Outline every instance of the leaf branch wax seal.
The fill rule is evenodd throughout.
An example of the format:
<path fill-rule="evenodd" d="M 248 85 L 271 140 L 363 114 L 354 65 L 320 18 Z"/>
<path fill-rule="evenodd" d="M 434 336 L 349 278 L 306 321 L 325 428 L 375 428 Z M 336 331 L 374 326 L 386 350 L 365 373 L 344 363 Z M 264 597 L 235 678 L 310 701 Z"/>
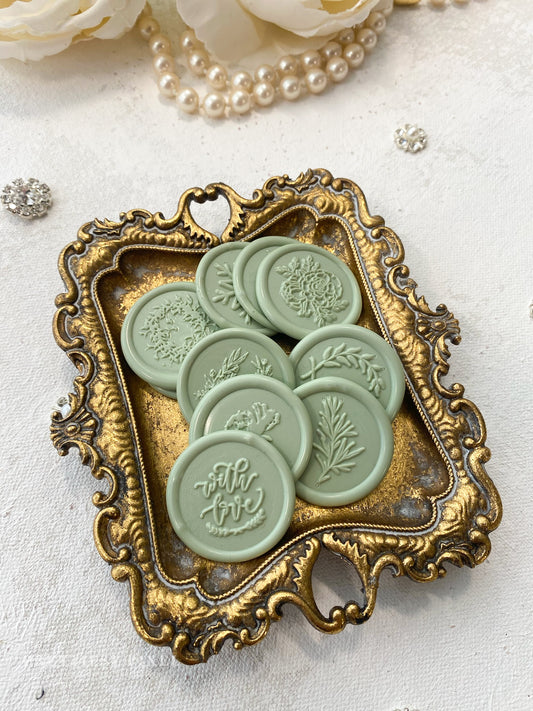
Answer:
<path fill-rule="evenodd" d="M 208 559 L 225 562 L 238 562 L 255 558 L 265 553 L 283 537 L 289 525 L 295 506 L 294 478 L 287 463 L 278 450 L 263 438 L 253 433 L 232 430 L 213 433 L 201 438 L 188 447 L 176 461 L 169 475 L 166 492 L 167 509 L 172 527 L 181 540 L 193 551 Z"/>
<path fill-rule="evenodd" d="M 275 330 L 261 322 L 256 321 L 238 300 L 233 277 L 234 265 L 240 253 L 248 247 L 247 243 L 241 242 L 228 242 L 212 249 L 203 256 L 198 266 L 196 277 L 199 301 L 210 318 L 222 328 L 243 327 L 257 330 L 268 335 L 272 334 Z"/>
<path fill-rule="evenodd" d="M 395 417 L 402 403 L 405 390 L 405 379 L 402 363 L 395 350 L 380 336 L 367 328 L 354 325 L 325 326 L 311 333 L 296 345 L 290 355 L 295 371 L 297 385 L 319 378 L 335 376 L 344 378 L 361 386 L 374 395 L 386 410 L 391 420 Z"/>

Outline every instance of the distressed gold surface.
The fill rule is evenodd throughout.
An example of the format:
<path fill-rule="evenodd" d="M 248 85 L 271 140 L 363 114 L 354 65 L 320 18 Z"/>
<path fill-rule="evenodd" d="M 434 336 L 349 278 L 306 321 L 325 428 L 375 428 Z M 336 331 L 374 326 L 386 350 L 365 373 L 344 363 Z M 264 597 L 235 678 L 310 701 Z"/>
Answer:
<path fill-rule="evenodd" d="M 51 437 L 61 455 L 75 445 L 95 476 L 109 481 L 108 491 L 95 493 L 94 502 L 99 509 L 94 525 L 95 542 L 102 557 L 111 564 L 114 579 L 130 581 L 132 619 L 139 634 L 150 643 L 170 645 L 177 659 L 189 664 L 205 661 L 229 638 L 237 648 L 259 641 L 281 614 L 280 606 L 288 601 L 298 605 L 311 624 L 328 633 L 368 619 L 374 607 L 381 569 L 388 566 L 419 581 L 430 581 L 445 573 L 443 563 L 477 565 L 490 553 L 489 535 L 502 517 L 499 496 L 482 465 L 489 459 L 483 419 L 474 404 L 464 398 L 462 385 L 443 386 L 442 378 L 448 371 L 448 341 L 459 343 L 459 324 L 443 304 L 432 310 L 418 295 L 403 261 L 403 246 L 381 218 L 370 216 L 361 190 L 352 181 L 335 179 L 325 170 L 309 171 L 292 181 L 286 177 L 272 178 L 248 201 L 221 183 L 187 191 L 181 198 L 176 215 L 168 220 L 138 209 L 122 215 L 119 222 L 95 221 L 80 228 L 78 239 L 64 249 L 58 265 L 68 291 L 56 298 L 55 338 L 79 369 L 67 417 L 54 412 Z M 287 234 L 325 247 L 349 263 L 365 296 L 360 324 L 379 332 L 396 348 L 405 367 L 408 389 L 401 411 L 394 422 L 395 450 L 392 465 L 378 489 L 352 506 L 321 509 L 298 500 L 291 525 L 280 545 L 258 560 L 229 565 L 206 561 L 182 544 L 171 529 L 164 502 L 166 479 L 174 461 L 187 444 L 188 428 L 175 402 L 151 389 L 127 368 L 120 352 L 120 329 L 126 313 L 136 299 L 154 287 L 172 280 L 192 280 L 203 251 L 221 241 L 251 239 L 268 234 Z M 322 547 L 351 560 L 364 584 L 364 604 L 333 608 L 326 618 L 316 607 L 311 584 L 311 570 Z M 228 200 L 232 216 L 220 239 L 199 227 L 190 214 L 190 203 L 220 198 Z M 294 342 L 284 337 L 278 341 L 288 351 Z"/>

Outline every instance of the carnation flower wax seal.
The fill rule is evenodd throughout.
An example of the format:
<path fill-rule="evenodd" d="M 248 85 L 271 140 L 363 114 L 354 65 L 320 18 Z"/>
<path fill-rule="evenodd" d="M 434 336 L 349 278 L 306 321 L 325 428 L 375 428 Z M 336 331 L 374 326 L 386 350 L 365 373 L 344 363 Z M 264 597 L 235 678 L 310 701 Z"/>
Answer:
<path fill-rule="evenodd" d="M 259 375 L 246 375 L 235 377 L 216 386 L 203 398 L 196 409 L 190 424 L 189 443 L 213 431 L 234 430 L 248 431 L 259 435 L 274 445 L 282 454 L 290 466 L 295 478 L 299 477 L 307 465 L 311 455 L 312 439 L 312 430 L 310 418 L 303 403 L 286 384 L 272 378 Z"/>
<path fill-rule="evenodd" d="M 329 324 L 354 323 L 359 317 L 362 306 L 361 294 L 354 276 L 346 264 L 325 249 L 314 245 L 297 244 L 280 247 L 268 255 L 262 262 L 258 270 L 256 286 L 258 299 L 268 319 L 281 331 L 295 338 L 302 338 L 312 331 Z"/>
<path fill-rule="evenodd" d="M 0 202 L 6 210 L 14 214 L 27 219 L 31 219 L 44 216 L 48 211 L 52 204 L 52 198 L 50 188 L 44 183 L 40 182 L 34 178 L 26 180 L 19 178 L 4 186 L 0 195 Z"/>

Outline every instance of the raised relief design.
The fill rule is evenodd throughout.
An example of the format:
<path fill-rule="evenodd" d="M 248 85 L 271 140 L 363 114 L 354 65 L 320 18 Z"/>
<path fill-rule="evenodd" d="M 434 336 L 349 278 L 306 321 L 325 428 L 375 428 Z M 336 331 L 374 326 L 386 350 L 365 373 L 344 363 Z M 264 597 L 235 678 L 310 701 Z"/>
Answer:
<path fill-rule="evenodd" d="M 319 413 L 319 420 L 313 444 L 316 458 L 320 466 L 320 473 L 315 485 L 317 487 L 331 479 L 332 475 L 339 476 L 352 470 L 356 463 L 356 457 L 365 451 L 365 447 L 356 445 L 355 438 L 359 435 L 353 424 L 347 415 L 342 409 L 344 403 L 342 399 L 336 396 L 327 396 L 322 401 L 322 407 Z"/>
<path fill-rule="evenodd" d="M 199 399 L 213 388 L 217 384 L 238 374 L 240 370 L 240 367 L 249 355 L 247 351 L 243 353 L 240 347 L 231 351 L 224 359 L 221 367 L 217 370 L 211 369 L 208 374 L 204 375 L 204 386 L 193 394 Z"/>
<path fill-rule="evenodd" d="M 213 388 L 217 384 L 239 374 L 241 366 L 249 355 L 247 351 L 243 353 L 241 348 L 239 347 L 230 352 L 230 354 L 223 359 L 222 366 L 217 370 L 211 369 L 208 374 L 204 375 L 204 384 L 202 388 L 194 392 L 195 397 L 199 399 Z M 265 358 L 260 359 L 257 354 L 251 362 L 254 367 L 256 374 L 273 375 L 273 368 L 270 362 Z"/>
<path fill-rule="evenodd" d="M 179 365 L 183 360 L 190 349 L 202 338 L 215 331 L 217 327 L 207 316 L 190 294 L 183 294 L 170 297 L 150 310 L 139 333 L 146 337 L 146 350 L 154 350 L 154 359 L 163 361 L 160 365 L 167 366 Z"/>
<path fill-rule="evenodd" d="M 385 384 L 380 374 L 385 368 L 374 362 L 375 354 L 367 353 L 361 353 L 361 347 L 357 346 L 347 346 L 344 342 L 335 347 L 329 345 L 324 351 L 318 363 L 313 356 L 309 356 L 309 370 L 299 376 L 301 381 L 312 380 L 316 378 L 319 371 L 324 368 L 337 368 L 344 366 L 360 370 L 365 376 L 367 383 L 367 389 L 378 398 L 385 386 Z"/>
<path fill-rule="evenodd" d="M 265 520 L 266 515 L 262 506 L 265 498 L 265 491 L 263 487 L 257 487 L 254 491 L 250 491 L 252 484 L 260 475 L 256 472 L 250 471 L 250 461 L 243 456 L 234 463 L 219 462 L 214 465 L 206 480 L 197 482 L 194 486 L 210 502 L 200 513 L 200 519 L 206 518 L 206 528 L 212 536 L 223 537 L 242 534 L 243 532 L 255 529 Z"/>
<path fill-rule="evenodd" d="M 335 275 L 323 269 L 319 262 L 310 255 L 301 258 L 295 257 L 286 265 L 276 266 L 276 272 L 287 277 L 280 287 L 280 294 L 286 304 L 297 312 L 299 317 L 312 318 L 319 328 L 337 320 L 336 314 L 348 306 L 348 300 L 342 299 L 343 291 L 340 279 Z"/>
<path fill-rule="evenodd" d="M 213 302 L 222 304 L 230 307 L 243 320 L 246 325 L 250 325 L 252 322 L 250 315 L 245 311 L 237 299 L 234 288 L 233 277 L 233 268 L 231 264 L 227 263 L 215 263 L 214 265 L 218 280 L 218 287 L 214 290 L 214 294 L 212 298 Z"/>
<path fill-rule="evenodd" d="M 266 404 L 261 402 L 254 402 L 249 409 L 239 410 L 229 418 L 225 425 L 225 430 L 243 430 L 252 432 L 261 436 L 268 441 L 272 442 L 272 437 L 267 433 L 280 423 L 281 419 L 280 413 Z"/>

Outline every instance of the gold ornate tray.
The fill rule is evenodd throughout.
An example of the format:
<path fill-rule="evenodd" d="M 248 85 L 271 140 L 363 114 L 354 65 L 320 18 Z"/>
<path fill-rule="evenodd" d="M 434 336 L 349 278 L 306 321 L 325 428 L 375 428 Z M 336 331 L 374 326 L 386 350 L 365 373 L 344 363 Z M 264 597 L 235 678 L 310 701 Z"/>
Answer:
<path fill-rule="evenodd" d="M 112 566 L 113 579 L 130 582 L 132 619 L 137 632 L 149 643 L 169 646 L 178 660 L 190 664 L 206 661 L 229 638 L 237 649 L 258 642 L 266 635 L 272 621 L 281 618 L 283 603 L 294 603 L 316 629 L 332 633 L 367 620 L 373 612 L 381 572 L 386 566 L 417 581 L 431 581 L 445 574 L 445 563 L 473 566 L 482 562 L 491 550 L 488 534 L 498 526 L 502 514 L 499 495 L 483 468 L 490 455 L 485 445 L 485 425 L 476 405 L 464 398 L 462 385 L 443 386 L 442 379 L 448 371 L 449 343 L 460 342 L 458 322 L 443 304 L 432 310 L 415 291 L 416 283 L 409 277 L 400 240 L 378 216 L 370 216 L 362 191 L 350 180 L 335 179 L 326 171 L 317 169 L 290 180 L 287 176 L 271 178 L 248 201 L 223 183 L 190 189 L 182 195 L 176 215 L 168 220 L 140 209 L 123 214 L 118 222 L 96 220 L 80 228 L 78 239 L 64 249 L 58 265 L 67 290 L 56 298 L 55 338 L 80 371 L 69 399 L 70 413 L 53 413 L 51 431 L 53 443 L 62 456 L 75 445 L 94 476 L 108 481 L 108 489 L 93 496 L 98 511 L 94 524 L 95 541 L 102 558 Z M 408 386 L 401 410 L 394 423 L 395 451 L 392 464 L 382 483 L 372 494 L 350 506 L 325 509 L 298 501 L 289 531 L 276 548 L 260 558 L 245 563 L 221 565 L 198 557 L 183 545 L 171 529 L 165 506 L 165 485 L 170 468 L 187 443 L 187 427 L 176 402 L 151 389 L 127 368 L 120 352 L 120 330 L 125 314 L 139 296 L 168 280 L 192 280 L 201 254 L 220 241 L 251 240 L 264 234 L 283 234 L 323 246 L 341 257 L 355 273 L 365 299 L 359 323 L 381 334 L 394 346 L 403 362 Z M 323 615 L 315 602 L 311 582 L 312 569 L 322 547 L 352 562 L 363 583 L 363 604 L 352 601 Z M 228 200 L 231 218 L 220 238 L 202 229 L 191 216 L 190 205 L 221 198 Z M 287 350 L 293 342 L 280 339 Z"/>

